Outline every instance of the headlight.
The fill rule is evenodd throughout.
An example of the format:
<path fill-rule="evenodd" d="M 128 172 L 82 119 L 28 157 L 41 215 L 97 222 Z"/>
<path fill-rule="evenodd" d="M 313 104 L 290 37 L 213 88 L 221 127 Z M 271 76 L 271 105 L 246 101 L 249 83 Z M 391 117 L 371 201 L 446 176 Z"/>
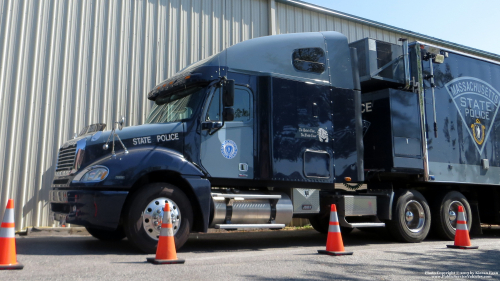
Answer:
<path fill-rule="evenodd" d="M 109 172 L 108 168 L 103 166 L 93 166 L 87 168 L 83 171 L 78 174 L 73 180 L 73 181 L 86 182 L 98 182 L 102 181 L 108 176 Z"/>

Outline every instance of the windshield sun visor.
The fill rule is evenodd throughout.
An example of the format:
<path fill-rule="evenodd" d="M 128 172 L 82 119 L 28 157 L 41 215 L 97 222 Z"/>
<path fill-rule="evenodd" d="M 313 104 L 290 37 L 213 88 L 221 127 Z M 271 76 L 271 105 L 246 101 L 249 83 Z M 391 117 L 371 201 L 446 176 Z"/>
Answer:
<path fill-rule="evenodd" d="M 190 69 L 186 71 L 183 71 L 174 76 L 163 81 L 154 87 L 148 94 L 148 100 L 156 101 L 159 97 L 164 99 L 178 91 L 183 90 L 195 86 L 201 86 L 208 85 L 210 82 L 218 77 L 218 73 L 215 72 L 218 71 L 218 67 L 210 66 L 204 66 L 194 69 Z"/>
<path fill-rule="evenodd" d="M 152 90 L 148 94 L 148 99 L 154 101 L 158 99 L 159 97 L 164 99 L 172 95 L 176 92 L 193 86 L 206 84 L 210 83 L 208 79 L 204 79 L 202 73 L 188 73 L 184 74 L 178 75 L 164 81 L 158 85 Z"/>

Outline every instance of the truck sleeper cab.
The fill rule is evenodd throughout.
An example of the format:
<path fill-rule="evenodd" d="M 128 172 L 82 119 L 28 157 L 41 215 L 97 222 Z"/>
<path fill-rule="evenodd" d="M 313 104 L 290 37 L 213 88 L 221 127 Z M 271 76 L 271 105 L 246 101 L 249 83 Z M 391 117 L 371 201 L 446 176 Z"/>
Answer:
<path fill-rule="evenodd" d="M 50 200 L 56 220 L 85 226 L 94 237 L 104 240 L 118 240 L 127 237 L 135 247 L 149 253 L 155 252 L 165 203 L 170 203 L 176 246 L 178 250 L 187 240 L 190 232 L 206 232 L 208 228 L 232 229 L 249 228 L 283 228 L 294 217 L 309 218 L 314 229 L 327 232 L 329 205 L 338 204 L 340 224 L 344 229 L 387 226 L 396 239 L 408 242 L 419 242 L 425 238 L 431 226 L 431 208 L 435 214 L 432 223 L 443 236 L 449 238 L 455 232 L 456 218 L 453 214 L 460 204 L 466 208 L 468 218 L 472 218 L 472 210 L 465 196 L 453 186 L 432 182 L 426 155 L 429 150 L 425 130 L 429 112 L 421 105 L 423 100 L 429 101 L 428 87 L 421 73 L 422 54 L 419 44 L 398 46 L 366 41 L 349 46 L 346 37 L 336 31 L 280 35 L 252 39 L 230 47 L 220 53 L 194 64 L 155 86 L 147 95 L 154 104 L 144 125 L 102 131 L 102 126 L 91 126 L 74 139 L 67 142 L 60 149 Z M 367 183 L 367 190 L 347 191 L 335 189 L 335 183 L 347 183 Z M 431 206 L 426 201 L 439 191 Z M 373 53 L 386 55 L 383 59 L 372 58 Z M 368 71 L 374 62 L 379 64 L 374 71 Z M 415 76 L 417 82 L 410 84 L 409 75 Z"/>
<path fill-rule="evenodd" d="M 86 226 L 90 233 L 99 239 L 122 239 L 125 234 L 134 245 L 147 252 L 154 252 L 164 204 L 167 200 L 171 206 L 177 247 L 181 247 L 190 231 L 207 231 L 208 227 L 232 229 L 249 227 L 282 228 L 295 216 L 317 215 L 319 211 L 319 188 L 333 189 L 336 176 L 362 180 L 362 169 L 357 169 L 356 123 L 352 74 L 346 37 L 334 32 L 259 38 L 235 45 L 214 56 L 192 65 L 156 86 L 147 96 L 155 102 L 145 125 L 125 128 L 111 132 L 89 132 L 63 145 L 51 195 L 52 208 L 57 218 L 67 222 Z M 123 144 L 113 141 L 114 153 L 101 147 L 116 133 Z M 344 141 L 341 153 L 335 154 L 334 137 Z M 348 109 L 336 117 L 331 114 L 337 108 Z M 61 166 L 63 159 L 70 163 L 69 167 Z M 337 63 L 329 64 L 328 59 Z"/>

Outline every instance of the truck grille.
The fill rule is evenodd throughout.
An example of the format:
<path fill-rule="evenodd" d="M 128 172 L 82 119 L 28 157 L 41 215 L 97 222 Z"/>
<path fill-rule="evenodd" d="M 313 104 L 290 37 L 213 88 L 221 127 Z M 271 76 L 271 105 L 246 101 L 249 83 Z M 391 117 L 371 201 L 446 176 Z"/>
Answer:
<path fill-rule="evenodd" d="M 76 144 L 70 146 L 61 148 L 59 149 L 59 153 L 57 165 L 56 172 L 61 171 L 71 170 L 74 167 L 76 154 L 77 146 Z"/>

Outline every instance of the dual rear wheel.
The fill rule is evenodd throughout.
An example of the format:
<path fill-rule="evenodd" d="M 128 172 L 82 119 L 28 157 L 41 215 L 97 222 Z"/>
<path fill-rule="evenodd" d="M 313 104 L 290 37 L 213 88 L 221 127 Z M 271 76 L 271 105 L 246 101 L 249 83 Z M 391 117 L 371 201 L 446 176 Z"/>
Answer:
<path fill-rule="evenodd" d="M 453 191 L 442 193 L 435 198 L 431 207 L 424 196 L 419 192 L 415 190 L 400 190 L 395 194 L 392 212 L 392 220 L 386 222 L 386 226 L 390 234 L 398 241 L 414 243 L 420 242 L 426 238 L 430 231 L 434 233 L 440 238 L 447 240 L 454 240 L 458 215 L 458 207 L 462 206 L 464 210 L 468 228 L 470 230 L 472 222 L 471 208 L 465 196 L 459 192 Z M 322 233 L 328 233 L 329 214 L 325 213 L 309 219 L 314 229 Z M 346 234 L 353 230 L 346 228 L 342 228 L 342 233 Z"/>
<path fill-rule="evenodd" d="M 396 201 L 393 207 L 392 220 L 388 221 L 386 225 L 391 235 L 398 241 L 414 243 L 417 242 L 421 242 L 428 235 L 431 224 L 431 215 L 429 206 L 423 195 L 417 191 L 413 190 L 401 190 L 396 193 Z"/>
<path fill-rule="evenodd" d="M 432 230 L 440 238 L 448 240 L 454 240 L 456 227 L 458 218 L 458 209 L 460 205 L 464 210 L 464 215 L 467 222 L 467 229 L 470 231 L 472 223 L 471 207 L 464 195 L 456 191 L 452 191 L 442 195 L 433 203 L 432 210 L 433 215 L 432 220 Z"/>
<path fill-rule="evenodd" d="M 458 207 L 463 206 L 469 231 L 472 223 L 471 209 L 469 204 L 464 195 L 456 191 L 452 191 L 438 195 L 434 200 L 432 206 L 430 207 L 423 195 L 415 190 L 400 190 L 396 195 L 397 200 L 393 208 L 392 220 L 387 223 L 388 230 L 395 239 L 400 241 L 413 243 L 422 241 L 428 235 L 431 230 L 441 238 L 447 240 L 454 240 L 458 215 Z"/>

